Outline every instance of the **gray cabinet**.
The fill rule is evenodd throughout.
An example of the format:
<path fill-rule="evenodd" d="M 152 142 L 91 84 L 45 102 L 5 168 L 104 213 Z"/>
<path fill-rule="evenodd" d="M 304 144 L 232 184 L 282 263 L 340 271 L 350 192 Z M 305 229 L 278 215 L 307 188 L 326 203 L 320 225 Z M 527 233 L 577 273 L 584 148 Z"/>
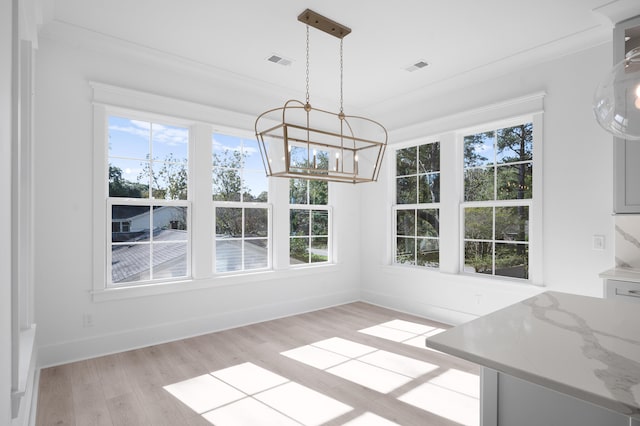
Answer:
<path fill-rule="evenodd" d="M 640 141 L 629 141 L 614 137 L 614 201 L 614 213 L 640 213 Z M 620 22 L 616 25 L 613 32 L 613 60 L 615 65 L 624 59 L 626 52 L 640 45 L 640 16 Z"/>

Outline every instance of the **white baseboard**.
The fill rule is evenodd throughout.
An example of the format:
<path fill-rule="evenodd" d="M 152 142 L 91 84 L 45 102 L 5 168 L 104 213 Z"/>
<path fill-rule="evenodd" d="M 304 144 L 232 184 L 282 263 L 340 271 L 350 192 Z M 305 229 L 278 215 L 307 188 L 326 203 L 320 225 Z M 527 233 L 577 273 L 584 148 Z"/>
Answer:
<path fill-rule="evenodd" d="M 72 340 L 44 346 L 39 348 L 40 367 L 42 368 L 96 357 L 186 338 L 260 322 L 303 313 L 356 301 L 360 299 L 358 289 L 343 292 L 303 299 L 282 301 L 277 303 L 255 306 L 250 308 L 200 317 L 186 319 L 182 321 L 158 324 L 154 326 L 123 330 L 119 332 L 93 336 L 83 339 Z"/>
<path fill-rule="evenodd" d="M 366 290 L 361 291 L 362 301 L 386 308 L 426 318 L 435 321 L 450 325 L 458 325 L 472 320 L 478 318 L 478 316 L 465 312 L 455 311 L 450 309 L 429 304 L 421 300 L 411 299 L 399 297 L 391 294 L 383 294 Z"/>

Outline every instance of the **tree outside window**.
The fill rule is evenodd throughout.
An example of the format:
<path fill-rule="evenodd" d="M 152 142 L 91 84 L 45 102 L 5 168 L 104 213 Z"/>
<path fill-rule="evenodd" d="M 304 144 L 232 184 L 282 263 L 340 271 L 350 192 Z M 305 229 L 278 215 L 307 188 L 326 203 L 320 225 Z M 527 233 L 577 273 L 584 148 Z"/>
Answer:
<path fill-rule="evenodd" d="M 439 267 L 439 211 L 438 204 L 440 200 L 440 142 L 434 142 L 396 150 L 396 204 L 394 208 L 395 224 L 394 241 L 395 239 L 394 263 L 430 267 Z"/>
<path fill-rule="evenodd" d="M 290 208 L 290 265 L 298 265 L 330 262 L 330 211 L 328 207 L 328 183 L 324 181 L 297 179 L 289 179 Z M 328 157 L 320 156 L 318 160 L 321 164 L 328 161 Z"/>
<path fill-rule="evenodd" d="M 468 272 L 528 279 L 529 273 L 529 216 L 532 197 L 533 149 L 533 123 L 526 123 L 516 126 L 464 136 L 464 270 Z"/>

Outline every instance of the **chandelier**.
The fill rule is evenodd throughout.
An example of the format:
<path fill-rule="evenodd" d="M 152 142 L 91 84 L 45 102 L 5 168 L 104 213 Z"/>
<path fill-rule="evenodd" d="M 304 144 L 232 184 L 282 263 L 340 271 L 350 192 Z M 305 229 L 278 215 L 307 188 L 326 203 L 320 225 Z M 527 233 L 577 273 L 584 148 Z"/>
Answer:
<path fill-rule="evenodd" d="M 382 125 L 375 121 L 363 117 L 346 115 L 343 110 L 343 38 L 352 31 L 348 28 L 308 9 L 298 16 L 299 21 L 306 24 L 306 102 L 295 100 L 288 100 L 283 107 L 271 109 L 258 116 L 255 123 L 255 130 L 267 176 L 353 183 L 371 182 L 377 180 L 387 142 L 387 131 Z M 340 108 L 338 113 L 330 112 L 312 107 L 309 100 L 309 25 L 340 39 Z"/>
<path fill-rule="evenodd" d="M 596 120 L 603 128 L 617 137 L 629 140 L 640 140 L 640 46 L 626 53 L 624 59 L 613 67 L 596 89 L 593 107 Z"/>

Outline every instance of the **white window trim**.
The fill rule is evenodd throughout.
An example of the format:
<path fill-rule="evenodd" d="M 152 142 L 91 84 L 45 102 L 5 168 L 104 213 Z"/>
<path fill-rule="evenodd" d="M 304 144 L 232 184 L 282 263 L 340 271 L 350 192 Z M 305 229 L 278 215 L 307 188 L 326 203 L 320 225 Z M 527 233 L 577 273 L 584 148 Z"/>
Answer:
<path fill-rule="evenodd" d="M 397 246 L 397 210 L 437 209 L 441 218 L 440 202 L 432 203 L 397 204 L 397 178 L 405 175 L 399 176 L 397 174 L 397 151 L 403 149 L 435 143 L 439 143 L 440 149 L 440 164 L 442 165 L 442 145 L 440 138 L 431 137 L 407 142 L 394 146 L 392 153 L 393 160 L 391 170 L 392 168 L 392 185 L 393 199 L 391 215 L 392 229 L 390 244 L 392 249 L 390 260 L 392 266 L 404 268 L 415 268 L 421 270 L 439 271 L 440 267 L 440 259 L 437 267 L 429 266 L 423 266 L 415 264 L 404 264 L 396 262 Z M 425 238 L 438 240 L 439 249 L 440 251 L 441 231 L 439 228 L 437 238 L 429 237 L 423 237 Z M 440 196 L 442 196 L 442 166 L 440 167 L 440 171 L 432 173 L 440 173 Z M 419 176 L 422 174 L 418 172 L 415 176 Z M 421 173 L 425 175 L 430 173 Z M 406 175 L 407 176 L 413 176 L 415 175 Z M 412 238 L 419 238 L 415 236 Z"/>
<path fill-rule="evenodd" d="M 288 186 L 286 181 L 269 183 L 269 202 L 271 214 L 270 243 L 271 247 L 270 270 L 223 274 L 214 274 L 215 247 L 213 209 L 210 178 L 211 168 L 211 134 L 218 133 L 253 136 L 251 131 L 238 129 L 253 129 L 255 117 L 188 101 L 110 85 L 98 82 L 89 82 L 93 92 L 93 133 L 94 149 L 92 185 L 94 195 L 93 206 L 92 256 L 93 268 L 90 294 L 94 303 L 220 287 L 231 286 L 301 277 L 318 273 L 318 269 L 328 273 L 340 271 L 343 267 L 336 263 L 315 264 L 306 268 L 290 268 L 288 264 L 288 238 L 275 239 L 275 235 L 288 236 L 288 224 L 289 210 L 284 208 L 275 211 L 272 205 L 288 205 Z M 107 131 L 109 114 L 155 121 L 174 123 L 189 126 L 190 147 L 189 156 L 189 200 L 212 200 L 191 209 L 191 228 L 199 231 L 192 233 L 191 278 L 186 280 L 109 288 L 105 287 L 107 270 L 106 258 L 107 234 L 104 227 L 107 222 L 106 196 L 108 188 L 108 182 L 103 172 L 108 156 Z M 192 140 L 203 141 L 194 144 Z"/>
<path fill-rule="evenodd" d="M 543 285 L 543 174 L 544 124 L 543 119 L 544 91 L 501 102 L 447 116 L 436 118 L 427 122 L 390 132 L 390 139 L 403 141 L 393 145 L 387 160 L 388 193 L 390 205 L 395 206 L 395 150 L 434 141 L 440 141 L 440 147 L 441 165 L 440 216 L 440 269 L 402 265 L 394 263 L 395 241 L 395 220 L 393 208 L 388 210 L 387 253 L 387 265 L 391 268 L 414 268 L 427 273 L 456 274 L 467 279 L 485 281 L 507 281 L 511 284 L 520 285 Z M 523 122 L 533 122 L 533 187 L 532 202 L 530 206 L 529 253 L 529 280 L 482 274 L 461 273 L 463 261 L 462 229 L 463 178 L 462 138 L 466 135 L 483 129 L 507 127 Z"/>

